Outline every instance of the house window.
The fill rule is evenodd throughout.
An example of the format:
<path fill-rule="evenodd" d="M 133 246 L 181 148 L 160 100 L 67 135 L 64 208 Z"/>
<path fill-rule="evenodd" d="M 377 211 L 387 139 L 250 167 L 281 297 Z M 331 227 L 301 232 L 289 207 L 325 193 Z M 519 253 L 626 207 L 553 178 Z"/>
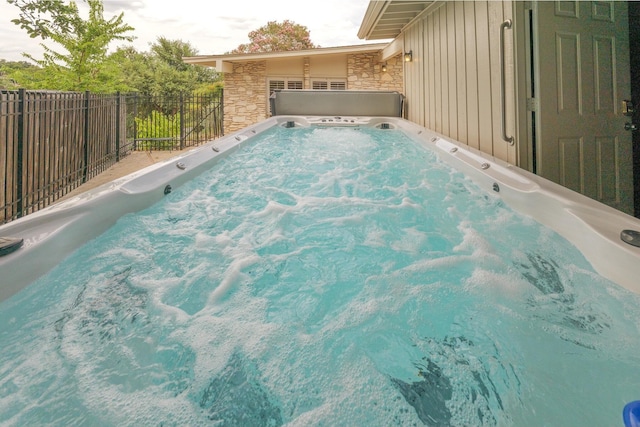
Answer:
<path fill-rule="evenodd" d="M 346 81 L 344 80 L 319 79 L 314 79 L 312 82 L 312 89 L 317 90 L 346 90 Z"/>
<path fill-rule="evenodd" d="M 283 79 L 270 79 L 268 83 L 269 83 L 269 95 L 273 93 L 273 91 L 277 90 L 288 89 L 295 89 L 299 90 L 303 89 L 303 84 L 302 80 L 285 78 Z"/>
<path fill-rule="evenodd" d="M 283 80 L 270 80 L 269 83 L 269 94 L 273 93 L 276 90 L 280 90 L 285 88 L 285 81 Z"/>
<path fill-rule="evenodd" d="M 313 90 L 327 90 L 328 88 L 328 83 L 325 81 L 313 81 L 312 86 Z"/>
<path fill-rule="evenodd" d="M 303 88 L 303 81 L 295 78 L 279 78 L 275 79 L 268 79 L 268 87 L 269 87 L 267 99 L 267 111 L 271 112 L 269 98 L 275 90 L 281 90 L 285 89 L 302 90 Z"/>

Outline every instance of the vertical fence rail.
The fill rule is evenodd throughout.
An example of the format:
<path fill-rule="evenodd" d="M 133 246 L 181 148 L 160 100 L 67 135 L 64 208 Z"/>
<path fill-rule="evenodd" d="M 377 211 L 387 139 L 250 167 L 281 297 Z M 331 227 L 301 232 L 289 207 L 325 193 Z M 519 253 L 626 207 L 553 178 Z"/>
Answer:
<path fill-rule="evenodd" d="M 223 113 L 222 94 L 210 95 L 184 95 L 179 98 L 153 97 L 136 94 L 100 94 L 67 92 L 29 91 L 22 89 L 18 91 L 0 90 L 0 178 L 3 182 L 3 189 L 0 193 L 0 224 L 8 222 L 48 206 L 79 186 L 102 172 L 135 150 L 175 150 L 196 146 L 223 135 L 222 121 Z"/>
<path fill-rule="evenodd" d="M 84 105 L 84 115 L 83 138 L 83 166 L 82 181 L 83 183 L 87 181 L 87 177 L 89 164 L 89 128 L 88 124 L 90 119 L 90 91 L 85 92 Z"/>
<path fill-rule="evenodd" d="M 115 115 L 116 113 L 115 128 L 115 148 L 116 162 L 120 162 L 120 152 L 121 130 L 120 132 L 121 124 L 121 96 L 120 92 L 116 92 L 116 110 Z"/>
<path fill-rule="evenodd" d="M 16 183 L 14 196 L 17 197 L 17 210 L 16 214 L 21 217 L 23 209 L 23 200 L 21 196 L 23 193 L 23 177 L 24 141 L 25 101 L 25 95 L 26 91 L 23 89 L 19 91 L 17 125 L 18 125 L 17 140 L 15 155 L 17 161 L 13 169 L 15 169 L 15 179 Z"/>

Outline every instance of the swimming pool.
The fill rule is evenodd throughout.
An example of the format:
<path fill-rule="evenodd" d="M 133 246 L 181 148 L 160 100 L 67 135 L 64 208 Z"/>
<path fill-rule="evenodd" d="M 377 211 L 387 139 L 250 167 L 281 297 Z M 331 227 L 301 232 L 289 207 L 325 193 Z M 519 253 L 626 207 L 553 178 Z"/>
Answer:
<path fill-rule="evenodd" d="M 576 250 L 584 240 L 592 246 L 609 238 L 605 230 L 637 227 L 635 220 L 572 195 L 566 199 L 554 186 L 461 147 L 455 143 L 400 119 L 277 117 L 164 164 L 10 225 L 12 235 L 25 235 L 26 247 L 0 261 L 5 295 L 16 293 L 0 306 L 2 355 L 0 378 L 0 421 L 12 424 L 176 424 L 214 422 L 224 425 L 406 425 L 415 424 L 516 425 L 609 425 L 618 423 L 623 404 L 638 397 L 638 382 L 632 377 L 640 355 L 638 296 L 623 287 L 634 287 L 633 279 L 616 284 L 594 272 L 625 270 L 633 278 L 637 253 L 614 239 L 601 244 L 613 269 Z M 4 282 L 4 277 L 37 276 L 50 267 L 24 263 L 43 255 L 55 270 L 29 286 Z M 92 221 L 97 216 L 106 232 L 60 262 L 75 247 L 102 232 Z M 568 231 L 553 231 L 532 220 L 566 223 Z M 531 204 L 533 213 L 523 216 L 512 209 Z M 538 206 L 545 197 L 551 198 L 543 210 Z M 560 235 L 578 238 L 571 245 Z M 121 210 L 142 212 L 122 216 Z"/>

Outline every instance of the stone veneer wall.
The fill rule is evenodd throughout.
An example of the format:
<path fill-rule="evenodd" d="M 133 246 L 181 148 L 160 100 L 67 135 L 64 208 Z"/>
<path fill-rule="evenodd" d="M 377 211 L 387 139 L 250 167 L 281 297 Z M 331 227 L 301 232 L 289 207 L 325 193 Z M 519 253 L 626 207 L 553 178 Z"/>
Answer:
<path fill-rule="evenodd" d="M 233 73 L 225 73 L 224 106 L 224 129 L 226 135 L 263 120 L 268 116 L 267 105 L 267 89 L 266 61 L 255 61 L 239 64 L 233 64 Z M 387 60 L 387 71 L 383 72 L 378 53 L 363 53 L 347 55 L 347 90 L 379 90 L 403 92 L 403 69 L 402 54 Z M 306 60 L 305 83 L 309 80 L 308 60 Z"/>
<path fill-rule="evenodd" d="M 266 96 L 266 61 L 255 61 L 233 65 L 233 73 L 225 73 L 224 104 L 224 134 L 229 134 L 265 119 L 267 115 Z"/>
<path fill-rule="evenodd" d="M 402 55 L 398 55 L 386 61 L 387 69 L 386 73 L 382 71 L 382 63 L 380 62 L 378 53 L 365 53 L 348 55 L 347 64 L 348 86 L 348 90 L 379 90 L 403 92 L 403 68 Z"/>

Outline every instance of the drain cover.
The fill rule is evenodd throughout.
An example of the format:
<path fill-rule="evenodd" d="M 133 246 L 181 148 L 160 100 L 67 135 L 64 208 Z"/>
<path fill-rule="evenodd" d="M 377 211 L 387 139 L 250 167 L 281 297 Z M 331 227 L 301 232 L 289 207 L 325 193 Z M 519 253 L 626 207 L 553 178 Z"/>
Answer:
<path fill-rule="evenodd" d="M 637 247 L 640 247 L 640 232 L 635 230 L 623 230 L 620 236 L 621 238 L 624 242 Z"/>
<path fill-rule="evenodd" d="M 13 252 L 22 247 L 24 241 L 23 239 L 4 237 L 0 237 L 0 256 L 4 256 L 9 254 Z"/>

